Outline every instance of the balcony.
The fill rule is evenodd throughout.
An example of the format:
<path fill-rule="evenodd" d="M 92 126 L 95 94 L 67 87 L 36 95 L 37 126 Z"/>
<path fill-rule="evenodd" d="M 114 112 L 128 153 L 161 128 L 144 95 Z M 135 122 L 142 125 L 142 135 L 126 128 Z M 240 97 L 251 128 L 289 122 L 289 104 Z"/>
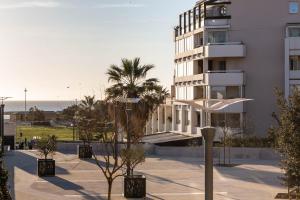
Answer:
<path fill-rule="evenodd" d="M 300 37 L 289 37 L 285 39 L 286 46 L 287 44 L 289 48 L 289 50 L 293 50 L 296 51 L 292 54 L 299 55 L 299 51 L 298 51 L 300 48 Z"/>
<path fill-rule="evenodd" d="M 204 78 L 203 74 L 198 74 L 196 75 L 185 76 L 179 77 L 175 77 L 175 83 L 186 82 L 199 81 L 203 81 L 203 76 Z"/>
<path fill-rule="evenodd" d="M 206 19 L 204 22 L 205 29 L 206 28 L 229 28 L 230 26 L 230 19 Z"/>
<path fill-rule="evenodd" d="M 205 72 L 204 81 L 206 85 L 218 86 L 235 85 L 245 85 L 244 74 L 242 71 L 238 70 L 232 70 L 230 71 L 208 71 L 206 74 Z"/>
<path fill-rule="evenodd" d="M 292 79 L 300 79 L 300 70 L 290 70 L 289 74 L 289 78 Z"/>
<path fill-rule="evenodd" d="M 208 58 L 227 57 L 245 57 L 246 53 L 246 50 L 245 45 L 240 42 L 227 42 L 225 43 L 210 43 L 205 46 L 205 57 Z"/>

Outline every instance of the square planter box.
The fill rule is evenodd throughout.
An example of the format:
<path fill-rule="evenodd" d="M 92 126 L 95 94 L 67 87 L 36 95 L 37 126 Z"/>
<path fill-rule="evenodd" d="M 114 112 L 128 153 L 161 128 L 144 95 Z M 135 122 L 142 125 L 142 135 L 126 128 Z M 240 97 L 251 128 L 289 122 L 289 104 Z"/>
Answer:
<path fill-rule="evenodd" d="M 146 177 L 142 175 L 133 175 L 131 176 L 125 176 L 124 179 L 124 194 L 125 198 L 145 198 L 146 196 Z"/>
<path fill-rule="evenodd" d="M 51 159 L 38 159 L 38 176 L 41 177 L 51 176 L 55 176 L 55 160 Z"/>
<path fill-rule="evenodd" d="M 79 145 L 77 148 L 79 158 L 82 159 L 88 159 L 92 158 L 92 146 L 86 145 Z"/>

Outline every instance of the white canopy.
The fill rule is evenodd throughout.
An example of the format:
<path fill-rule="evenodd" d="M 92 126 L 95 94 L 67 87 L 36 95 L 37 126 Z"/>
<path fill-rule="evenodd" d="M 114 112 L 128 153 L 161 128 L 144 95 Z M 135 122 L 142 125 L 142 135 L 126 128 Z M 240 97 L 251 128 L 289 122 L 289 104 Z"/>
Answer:
<path fill-rule="evenodd" d="M 252 101 L 253 99 L 240 98 L 236 98 L 234 99 L 208 99 L 190 100 L 175 100 L 175 102 L 177 102 L 187 104 L 197 109 L 199 109 L 203 110 L 207 112 L 212 112 L 219 111 L 223 109 L 238 103 L 249 101 Z M 200 103 L 201 101 L 201 105 Z"/>

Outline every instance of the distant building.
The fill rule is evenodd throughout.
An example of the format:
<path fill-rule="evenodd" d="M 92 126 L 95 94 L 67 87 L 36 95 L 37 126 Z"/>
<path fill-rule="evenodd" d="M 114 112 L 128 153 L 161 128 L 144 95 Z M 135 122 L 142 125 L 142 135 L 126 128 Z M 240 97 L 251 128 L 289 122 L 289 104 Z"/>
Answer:
<path fill-rule="evenodd" d="M 154 134 L 160 132 L 169 132 L 200 137 L 202 128 L 206 126 L 213 126 L 218 127 L 223 120 L 237 134 L 242 134 L 248 126 L 252 126 L 252 132 L 259 136 L 266 136 L 268 129 L 273 122 L 271 115 L 276 109 L 276 99 L 273 88 L 277 87 L 284 90 L 286 97 L 290 94 L 291 88 L 296 87 L 300 88 L 300 19 L 299 0 L 281 0 L 205 0 L 197 2 L 195 6 L 179 15 L 179 23 L 174 32 L 175 53 L 174 64 L 174 97 L 165 104 L 160 106 L 153 115 L 146 128 L 146 134 Z M 216 107 L 224 100 L 243 98 L 255 99 L 253 102 L 245 103 L 241 102 L 214 112 L 209 112 L 201 107 L 207 108 Z"/>
<path fill-rule="evenodd" d="M 16 121 L 12 115 L 5 115 L 4 122 L 4 146 L 10 146 L 10 149 L 15 149 L 16 136 L 17 126 Z"/>

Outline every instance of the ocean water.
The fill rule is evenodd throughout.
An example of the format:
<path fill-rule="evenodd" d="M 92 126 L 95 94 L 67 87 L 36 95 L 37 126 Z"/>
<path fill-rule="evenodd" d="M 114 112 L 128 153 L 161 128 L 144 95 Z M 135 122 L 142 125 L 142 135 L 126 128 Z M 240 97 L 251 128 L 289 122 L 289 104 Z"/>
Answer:
<path fill-rule="evenodd" d="M 27 111 L 32 107 L 36 106 L 39 109 L 46 111 L 60 111 L 68 107 L 69 106 L 73 105 L 76 103 L 73 101 L 27 101 Z M 25 109 L 25 102 L 23 101 L 6 101 L 5 104 L 5 112 L 17 112 L 24 111 Z"/>

